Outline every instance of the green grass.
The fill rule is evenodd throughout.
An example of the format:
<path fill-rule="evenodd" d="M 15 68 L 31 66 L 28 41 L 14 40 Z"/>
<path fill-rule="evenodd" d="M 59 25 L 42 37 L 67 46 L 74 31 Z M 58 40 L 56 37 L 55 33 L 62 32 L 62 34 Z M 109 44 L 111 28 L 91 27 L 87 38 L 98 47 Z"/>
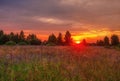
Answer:
<path fill-rule="evenodd" d="M 66 47 L 40 47 L 32 46 L 34 47 L 28 46 L 21 46 L 9 47 L 3 46 L 5 47 L 0 47 L 0 71 L 0 81 L 120 81 L 120 51 L 119 51 L 112 49 L 108 49 L 100 47 L 88 47 L 84 48 Z M 7 51 L 4 50 L 8 49 L 7 50 Z"/>
<path fill-rule="evenodd" d="M 67 81 L 71 79 L 69 78 L 73 78 L 68 76 L 69 77 L 64 76 L 69 74 L 69 72 L 67 72 L 67 70 L 62 69 L 60 66 L 60 64 L 54 64 L 47 62 L 49 63 L 41 63 L 40 61 L 40 63 L 33 61 L 35 62 L 30 62 L 32 61 L 25 63 L 27 62 L 23 62 L 15 64 L 8 63 L 1 61 L 3 62 L 0 62 L 1 63 L 0 70 L 0 81 Z M 72 81 L 76 78 L 76 76 L 75 78 L 74 76 Z"/>

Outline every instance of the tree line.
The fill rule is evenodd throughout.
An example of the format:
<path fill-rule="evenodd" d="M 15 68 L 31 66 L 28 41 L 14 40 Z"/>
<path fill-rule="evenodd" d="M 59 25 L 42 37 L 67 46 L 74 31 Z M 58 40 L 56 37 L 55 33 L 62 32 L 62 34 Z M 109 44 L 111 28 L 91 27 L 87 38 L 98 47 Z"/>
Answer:
<path fill-rule="evenodd" d="M 97 40 L 96 45 L 101 46 L 111 46 L 109 45 L 114 46 L 116 46 L 120 44 L 119 37 L 119 36 L 114 34 L 114 36 L 113 34 L 110 38 L 106 36 L 105 36 L 103 40 Z"/>
<path fill-rule="evenodd" d="M 4 31 L 2 30 L 0 30 L 0 45 L 45 45 L 52 46 L 56 45 L 61 46 L 61 45 L 63 46 L 68 45 L 72 45 L 73 43 L 72 36 L 71 38 L 71 33 L 68 31 L 67 30 L 65 34 L 63 37 L 62 33 L 59 33 L 58 36 L 56 36 L 52 33 L 53 34 L 49 35 L 48 39 L 46 41 L 42 41 L 34 34 L 30 34 L 26 36 L 25 35 L 24 31 L 20 31 L 20 33 L 16 33 L 16 34 L 12 32 L 8 34 L 4 33 Z M 106 35 L 103 40 L 97 40 L 97 42 L 92 44 L 88 44 L 84 38 L 83 41 L 81 43 L 85 45 L 91 45 L 104 46 L 108 46 L 113 45 L 111 46 L 119 45 L 120 43 L 118 35 L 112 35 L 111 37 L 111 41 Z"/>
<path fill-rule="evenodd" d="M 27 36 L 26 37 L 24 31 L 19 31 L 21 32 L 16 34 L 12 32 L 8 34 L 4 33 L 4 31 L 2 30 L 0 30 L 0 45 L 71 45 L 72 41 L 71 34 L 69 31 L 66 31 L 66 33 L 64 39 L 62 33 L 59 33 L 58 37 L 57 37 L 53 34 L 49 35 L 48 40 L 47 41 L 43 41 L 43 42 L 34 34 L 30 34 Z"/>
<path fill-rule="evenodd" d="M 18 34 L 19 33 L 15 34 L 12 32 L 9 34 L 5 34 L 3 30 L 0 30 L 0 45 L 17 45 L 15 44 L 22 45 L 40 45 L 42 43 L 40 39 L 39 40 L 35 34 L 30 34 L 26 37 L 24 33 L 24 31 L 22 31 Z"/>

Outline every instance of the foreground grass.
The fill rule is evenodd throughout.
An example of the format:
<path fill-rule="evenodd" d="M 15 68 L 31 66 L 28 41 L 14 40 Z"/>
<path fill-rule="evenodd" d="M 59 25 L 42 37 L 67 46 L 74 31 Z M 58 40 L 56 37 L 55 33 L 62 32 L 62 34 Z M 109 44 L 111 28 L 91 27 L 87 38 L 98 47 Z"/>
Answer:
<path fill-rule="evenodd" d="M 5 47 L 0 47 L 0 71 L 0 81 L 120 81 L 120 51 L 119 51 L 112 49 L 108 49 L 100 47 L 87 47 L 83 48 L 73 47 L 41 47 L 37 46 L 33 47 L 29 46 L 21 47 L 17 46 L 13 47 L 9 47 L 3 46 Z"/>

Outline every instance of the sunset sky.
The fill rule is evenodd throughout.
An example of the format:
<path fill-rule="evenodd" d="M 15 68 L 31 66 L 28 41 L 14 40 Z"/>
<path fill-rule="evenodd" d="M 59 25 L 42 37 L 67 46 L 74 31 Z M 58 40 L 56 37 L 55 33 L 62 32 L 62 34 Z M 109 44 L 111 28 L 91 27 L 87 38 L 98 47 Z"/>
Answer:
<path fill-rule="evenodd" d="M 73 39 L 76 40 L 81 40 L 84 38 L 85 38 L 89 41 L 96 41 L 96 39 L 100 39 L 107 35 L 110 36 L 113 34 L 116 34 L 120 36 L 120 0 L 0 0 L 0 29 L 4 30 L 6 33 L 13 32 L 19 32 L 20 30 L 24 30 L 26 34 L 33 33 L 40 37 L 39 38 L 43 40 L 47 39 L 48 35 L 52 33 L 55 33 L 57 36 L 59 32 L 65 34 L 66 30 L 69 30 L 72 34 Z"/>

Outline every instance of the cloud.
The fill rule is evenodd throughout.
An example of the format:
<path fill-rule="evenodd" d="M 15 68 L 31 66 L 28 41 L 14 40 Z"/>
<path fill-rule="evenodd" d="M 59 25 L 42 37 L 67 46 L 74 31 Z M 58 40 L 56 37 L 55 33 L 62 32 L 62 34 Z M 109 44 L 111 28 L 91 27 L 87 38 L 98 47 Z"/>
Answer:
<path fill-rule="evenodd" d="M 76 31 L 77 32 L 93 30 L 99 30 L 105 28 L 107 29 L 117 31 L 115 30 L 120 30 L 120 23 L 119 25 L 120 17 L 120 0 L 78 0 L 0 0 L 0 29 L 3 28 L 1 29 L 21 30 L 19 29 L 28 30 L 34 30 L 53 31 L 63 31 L 70 30 L 74 32 Z"/>
<path fill-rule="evenodd" d="M 54 18 L 41 17 L 39 18 L 40 17 L 36 17 L 35 19 L 41 22 L 48 24 L 53 24 L 60 25 L 69 24 L 70 22 L 71 21 L 67 21 Z"/>

